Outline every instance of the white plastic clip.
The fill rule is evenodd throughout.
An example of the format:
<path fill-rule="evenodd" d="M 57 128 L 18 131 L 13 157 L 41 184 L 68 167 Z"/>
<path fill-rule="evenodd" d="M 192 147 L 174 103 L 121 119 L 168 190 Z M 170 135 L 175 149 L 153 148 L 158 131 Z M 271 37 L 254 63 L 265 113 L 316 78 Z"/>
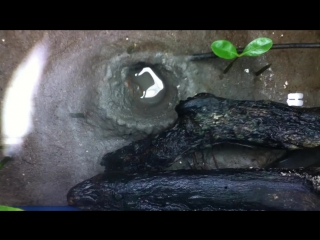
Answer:
<path fill-rule="evenodd" d="M 292 93 L 288 94 L 287 104 L 290 106 L 303 106 L 303 93 Z"/>

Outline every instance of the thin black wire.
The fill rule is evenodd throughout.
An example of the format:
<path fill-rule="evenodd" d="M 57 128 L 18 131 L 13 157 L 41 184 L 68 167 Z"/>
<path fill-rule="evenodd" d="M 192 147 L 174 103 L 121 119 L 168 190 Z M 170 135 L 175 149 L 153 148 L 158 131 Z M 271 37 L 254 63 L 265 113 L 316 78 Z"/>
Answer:
<path fill-rule="evenodd" d="M 274 44 L 271 48 L 270 50 L 274 49 L 278 49 L 303 48 L 320 48 L 320 43 L 290 43 L 288 44 Z M 209 53 L 197 54 L 195 54 L 191 55 L 189 60 L 192 61 L 203 60 L 208 59 L 217 58 L 219 57 L 212 52 Z M 239 54 L 243 52 L 244 48 L 238 48 L 237 51 Z"/>

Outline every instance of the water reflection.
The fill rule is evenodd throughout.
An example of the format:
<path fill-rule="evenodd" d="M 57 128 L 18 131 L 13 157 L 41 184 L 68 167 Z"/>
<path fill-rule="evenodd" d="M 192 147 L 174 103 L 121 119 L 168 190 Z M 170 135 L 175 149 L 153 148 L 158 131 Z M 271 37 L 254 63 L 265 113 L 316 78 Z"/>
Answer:
<path fill-rule="evenodd" d="M 155 67 L 153 68 L 148 66 L 148 67 L 135 68 L 131 73 L 131 77 L 133 86 L 137 91 L 134 97 L 139 102 L 146 105 L 144 107 L 150 106 L 156 104 L 162 103 L 164 100 L 167 91 L 165 83 L 166 79 L 163 78 L 162 74 L 160 74 L 161 71 Z"/>
<path fill-rule="evenodd" d="M 13 74 L 5 92 L 3 108 L 2 109 L 2 143 L 4 146 L 3 152 L 4 156 L 11 156 L 17 153 L 23 143 L 24 139 L 31 131 L 33 127 L 32 119 L 34 112 L 34 100 L 43 71 L 46 64 L 48 51 L 45 39 L 41 42 L 37 43 L 24 60 L 23 59 Z"/>
<path fill-rule="evenodd" d="M 136 77 L 140 76 L 145 73 L 149 73 L 152 78 L 154 82 L 155 83 L 144 91 L 143 92 L 143 96 L 139 97 L 142 98 L 152 98 L 156 96 L 164 87 L 162 80 L 154 73 L 150 67 L 144 67 L 141 72 L 137 74 L 135 74 Z"/>

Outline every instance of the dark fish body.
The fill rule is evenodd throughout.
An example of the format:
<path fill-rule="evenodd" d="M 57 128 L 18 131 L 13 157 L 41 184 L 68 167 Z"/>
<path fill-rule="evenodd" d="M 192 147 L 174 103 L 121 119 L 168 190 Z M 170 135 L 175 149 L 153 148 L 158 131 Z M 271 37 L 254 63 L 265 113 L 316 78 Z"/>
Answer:
<path fill-rule="evenodd" d="M 101 164 L 105 166 L 107 171 L 124 171 L 128 172 L 149 171 L 157 171 L 162 170 L 172 165 L 174 161 L 188 154 L 222 143 L 228 143 L 248 145 L 290 150 L 297 149 L 307 149 L 320 146 L 320 108 L 309 108 L 291 107 L 284 104 L 268 101 L 243 101 L 220 98 L 208 93 L 202 93 L 179 103 L 176 107 L 176 111 L 178 114 L 178 119 L 173 127 L 164 131 L 156 136 L 149 137 L 132 143 L 131 144 L 113 152 L 106 154 L 103 158 Z"/>
<path fill-rule="evenodd" d="M 73 187 L 68 193 L 67 197 L 69 205 L 85 210 L 126 211 L 203 211 L 211 210 L 215 211 L 226 210 L 230 211 L 235 210 L 285 210 L 301 211 L 310 210 L 320 210 L 320 201 L 318 176 L 304 172 L 272 169 L 266 170 L 249 169 L 245 170 L 235 169 L 224 170 L 196 171 L 186 170 L 132 174 L 133 173 L 104 173 L 82 182 Z"/>

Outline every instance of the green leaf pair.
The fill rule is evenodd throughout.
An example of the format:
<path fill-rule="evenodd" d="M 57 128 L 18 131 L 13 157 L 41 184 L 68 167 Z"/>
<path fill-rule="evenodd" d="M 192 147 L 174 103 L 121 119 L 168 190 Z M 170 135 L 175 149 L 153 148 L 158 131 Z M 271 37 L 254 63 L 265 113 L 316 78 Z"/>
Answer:
<path fill-rule="evenodd" d="M 218 57 L 226 59 L 232 59 L 236 57 L 249 56 L 258 56 L 268 51 L 272 47 L 273 43 L 272 39 L 266 38 L 257 38 L 251 42 L 245 47 L 244 51 L 240 54 L 238 54 L 235 46 L 230 42 L 226 40 L 218 40 L 214 42 L 213 42 L 211 46 L 212 50 Z"/>

